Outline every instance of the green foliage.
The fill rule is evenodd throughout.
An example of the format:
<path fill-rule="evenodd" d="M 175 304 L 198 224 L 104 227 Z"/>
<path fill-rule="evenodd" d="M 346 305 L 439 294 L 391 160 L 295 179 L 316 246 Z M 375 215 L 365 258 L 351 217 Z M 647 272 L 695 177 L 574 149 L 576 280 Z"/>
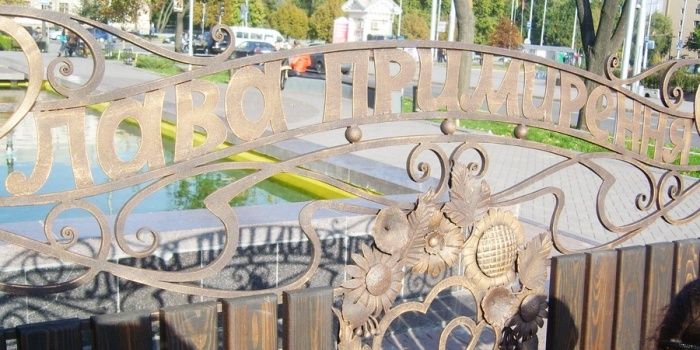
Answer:
<path fill-rule="evenodd" d="M 516 49 L 520 47 L 523 41 L 522 35 L 517 27 L 508 18 L 502 17 L 490 38 L 489 45 L 510 49 Z"/>
<path fill-rule="evenodd" d="M 139 55 L 136 63 L 136 67 L 144 69 L 164 75 L 168 76 L 176 74 L 182 72 L 182 69 L 175 64 L 175 62 L 167 59 L 155 56 L 143 55 Z"/>
<path fill-rule="evenodd" d="M 545 23 L 545 27 L 544 45 L 559 46 L 571 47 L 571 42 L 572 34 L 574 27 L 575 8 L 570 1 L 562 0 L 555 0 L 548 3 L 547 15 Z M 534 31 L 537 39 L 534 43 L 539 43 L 541 23 L 540 19 L 541 15 L 537 15 L 538 25 Z M 578 25 L 576 28 L 576 38 L 575 47 L 580 48 L 581 46 L 580 35 Z"/>
<path fill-rule="evenodd" d="M 332 32 L 333 22 L 335 18 L 343 16 L 343 13 L 341 9 L 343 2 L 342 0 L 324 0 L 314 11 L 311 16 L 310 31 L 311 37 L 322 40 L 330 41 L 332 37 Z"/>
<path fill-rule="evenodd" d="M 401 34 L 405 36 L 408 39 L 428 39 L 429 35 L 430 29 L 428 24 L 424 18 L 419 12 L 411 10 L 402 17 L 402 30 Z"/>
<path fill-rule="evenodd" d="M 249 0 L 249 25 L 252 27 L 269 27 L 268 17 L 269 9 L 264 0 Z M 233 26 L 236 25 L 243 25 L 244 23 L 240 16 L 240 11 L 241 5 L 245 3 L 245 0 L 222 1 L 224 6 L 222 16 L 222 24 Z M 217 1 L 206 1 L 205 28 L 209 28 L 213 25 L 218 23 L 219 13 L 219 7 L 220 3 Z M 203 7 L 201 2 L 195 1 L 193 21 L 195 25 L 201 26 L 202 18 L 202 11 Z"/>
<path fill-rule="evenodd" d="M 0 51 L 11 51 L 15 49 L 18 45 L 13 38 L 7 35 L 2 34 L 1 36 L 0 34 Z"/>
<path fill-rule="evenodd" d="M 655 49 L 653 50 L 654 54 L 658 53 L 660 57 L 664 57 L 669 53 L 671 46 L 673 36 L 672 23 L 670 18 L 658 12 L 654 12 L 651 17 L 651 27 L 650 38 L 655 41 Z"/>
<path fill-rule="evenodd" d="M 307 38 L 309 28 L 308 17 L 305 11 L 298 7 L 291 1 L 287 0 L 280 6 L 276 10 L 271 13 L 269 18 L 271 26 L 279 31 L 286 36 L 303 39 Z"/>
<path fill-rule="evenodd" d="M 487 44 L 489 41 L 493 32 L 497 26 L 500 18 L 508 17 L 510 6 L 506 7 L 506 0 L 474 0 L 473 4 L 475 20 L 475 33 L 474 42 L 478 44 Z M 507 4 L 511 4 L 509 0 Z"/>
<path fill-rule="evenodd" d="M 146 6 L 146 0 L 81 0 L 81 8 L 79 12 L 80 15 L 105 23 L 110 21 L 117 22 L 129 22 L 134 20 L 138 17 L 138 12 L 142 7 Z"/>
<path fill-rule="evenodd" d="M 685 44 L 685 47 L 691 50 L 696 51 L 700 51 L 700 27 L 696 27 L 689 37 Z"/>
<path fill-rule="evenodd" d="M 98 21 L 106 23 L 109 19 L 105 17 L 105 13 L 102 8 L 100 2 L 93 0 L 81 0 L 80 4 L 80 8 L 78 12 L 79 15 L 88 18 Z"/>

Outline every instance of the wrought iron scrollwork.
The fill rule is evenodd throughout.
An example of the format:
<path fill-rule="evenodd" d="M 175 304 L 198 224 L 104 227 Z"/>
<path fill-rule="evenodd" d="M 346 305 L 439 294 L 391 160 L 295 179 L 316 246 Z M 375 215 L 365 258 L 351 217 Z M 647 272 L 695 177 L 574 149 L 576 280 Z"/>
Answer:
<path fill-rule="evenodd" d="M 229 38 L 231 45 L 215 57 L 192 57 L 164 49 L 140 38 L 88 19 L 18 7 L 0 7 L 0 29 L 17 41 L 28 63 L 29 83 L 23 100 L 0 128 L 0 138 L 6 137 L 30 114 L 35 120 L 37 160 L 31 174 L 14 168 L 4 184 L 9 194 L 0 198 L 0 207 L 48 206 L 40 239 L 31 238 L 9 229 L 0 229 L 0 242 L 79 268 L 77 275 L 61 280 L 43 280 L 44 285 L 22 284 L 16 280 L 0 282 L 0 291 L 20 295 L 43 295 L 75 289 L 101 273 L 164 290 L 199 296 L 225 298 L 303 288 L 322 267 L 322 234 L 314 222 L 319 213 L 334 212 L 366 217 L 366 242 L 347 259 L 346 279 L 337 283 L 335 314 L 340 322 L 340 349 L 379 349 L 391 324 L 409 312 L 425 314 L 442 291 L 461 289 L 474 299 L 476 308 L 473 315 L 456 315 L 439 334 L 439 346 L 444 349 L 451 334 L 460 327 L 471 332 L 473 346 L 483 332 L 495 333 L 495 346 L 510 348 L 532 338 L 546 316 L 547 262 L 553 248 L 562 254 L 581 250 L 563 239 L 561 217 L 573 200 L 562 185 L 547 183 L 568 170 L 585 173 L 596 181 L 589 206 L 606 236 L 583 250 L 614 247 L 639 234 L 647 227 L 662 220 L 671 225 L 686 225 L 698 219 L 698 207 L 678 213 L 676 209 L 689 204 L 700 183 L 685 172 L 700 171 L 700 165 L 690 163 L 690 147 L 700 125 L 700 94 L 691 113 L 678 108 L 685 93 L 670 86 L 673 73 L 697 61 L 668 61 L 623 81 L 613 75 L 618 59 L 610 57 L 605 77 L 520 52 L 460 43 L 419 41 L 354 43 L 313 47 L 229 60 L 234 47 L 232 30 L 222 25 L 212 28 L 214 41 Z M 239 212 L 228 203 L 258 183 L 282 174 L 327 184 L 343 191 L 356 201 L 318 200 L 305 204 L 298 214 L 299 240 L 308 245 L 308 258 L 300 263 L 301 271 L 278 285 L 252 290 L 235 290 L 203 284 L 204 279 L 218 277 L 238 255 L 241 241 Z M 165 235 L 148 225 L 128 226 L 135 210 L 146 198 L 176 182 L 224 171 L 242 171 L 241 177 L 222 180 L 202 201 L 204 211 L 222 227 L 221 238 L 212 256 L 200 265 L 172 271 L 129 265 L 109 257 L 148 258 L 162 249 Z M 380 152 L 394 146 L 410 150 L 399 159 L 406 182 L 423 188 L 410 199 L 379 195 L 310 168 L 309 164 L 359 152 Z M 191 71 L 109 91 L 98 91 L 105 75 L 105 60 L 98 43 L 82 25 L 99 28 L 149 52 L 194 67 Z M 323 119 L 300 128 L 286 121 L 278 75 L 283 59 L 305 54 L 322 54 L 328 63 Z M 43 19 L 76 33 L 90 49 L 93 68 L 87 81 L 77 86 L 65 84 L 65 78 L 74 74 L 75 62 L 63 57 L 44 62 L 32 37 L 9 16 Z M 551 161 L 523 178 L 511 177 L 500 188 L 487 176 L 496 165 L 493 148 L 516 146 L 551 157 Z M 275 160 L 259 157 L 233 163 L 232 157 L 293 139 L 334 132 L 339 135 L 337 144 Z M 75 186 L 58 192 L 43 188 L 54 164 L 51 129 L 66 127 Z M 577 138 L 601 147 L 598 152 L 580 153 L 527 140 L 536 128 Z M 96 103 L 106 103 L 95 132 L 97 164 L 106 176 L 99 181 L 88 168 L 85 119 L 86 109 Z M 59 227 L 60 217 L 70 210 L 85 211 L 97 227 L 91 238 L 99 242 L 93 252 L 75 249 L 84 238 L 76 226 Z M 113 137 L 118 125 L 128 120 L 141 129 L 140 147 L 129 160 L 116 155 Z M 456 119 L 490 120 L 517 126 L 514 138 L 459 131 Z M 408 120 L 434 124 L 431 133 L 367 137 L 370 125 L 399 123 Z M 461 54 L 478 53 L 484 63 L 474 89 L 461 93 L 457 90 Z M 525 220 L 512 208 L 542 199 L 552 200 L 546 222 L 525 234 Z M 404 113 L 392 111 L 387 95 L 411 83 L 417 75 L 418 112 Z M 662 74 L 661 104 L 646 100 L 623 87 L 655 74 Z M 420 299 L 400 303 L 401 290 L 410 275 L 441 279 Z M 445 86 L 437 97 L 433 95 L 431 49 L 448 50 Z M 89 199 L 95 196 L 137 187 L 112 217 Z M 352 113 L 341 113 L 341 64 L 354 65 Z M 256 118 L 247 116 L 239 101 L 249 87 L 262 92 L 262 114 Z M 367 108 L 368 64 L 376 64 L 376 96 L 384 97 L 375 109 Z M 175 130 L 174 155 L 166 160 L 161 129 Z M 163 123 L 163 110 L 169 95 L 175 95 L 175 124 Z M 536 102 L 533 93 L 536 71 L 546 73 L 544 97 Z M 45 62 L 47 82 L 60 96 L 49 100 L 39 98 Z M 232 73 L 227 86 L 219 86 L 202 78 L 224 70 Z M 510 60 L 498 85 L 493 76 L 497 56 Z M 586 129 L 571 128 L 573 113 L 586 110 Z M 621 177 L 606 168 L 608 162 L 622 163 L 631 170 Z M 611 200 L 629 210 L 632 215 L 620 217 L 610 213 Z M 614 189 L 627 187 L 632 195 L 618 199 Z M 390 75 L 391 64 L 403 64 L 401 74 Z M 203 130 L 207 137 L 195 142 L 192 133 Z M 218 115 L 216 107 L 224 99 L 224 115 Z M 202 95 L 202 104 L 193 103 L 193 94 Z M 245 281 L 239 269 L 230 276 Z M 632 176 L 643 179 L 630 186 Z"/>

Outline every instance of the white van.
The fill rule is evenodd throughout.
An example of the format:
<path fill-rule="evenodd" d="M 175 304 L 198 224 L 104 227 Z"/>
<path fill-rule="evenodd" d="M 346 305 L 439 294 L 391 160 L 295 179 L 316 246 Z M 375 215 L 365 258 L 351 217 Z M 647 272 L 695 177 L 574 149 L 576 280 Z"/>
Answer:
<path fill-rule="evenodd" d="M 254 40 L 267 42 L 273 45 L 279 49 L 281 46 L 285 46 L 286 42 L 284 38 L 277 30 L 266 28 L 257 28 L 237 26 L 231 26 L 230 28 L 235 36 L 235 45 L 238 46 L 245 42 Z"/>

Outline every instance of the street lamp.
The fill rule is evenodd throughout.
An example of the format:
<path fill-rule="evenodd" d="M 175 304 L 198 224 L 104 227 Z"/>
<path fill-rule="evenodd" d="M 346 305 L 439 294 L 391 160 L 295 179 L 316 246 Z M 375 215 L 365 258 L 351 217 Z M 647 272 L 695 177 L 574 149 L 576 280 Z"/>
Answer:
<path fill-rule="evenodd" d="M 540 46 L 544 45 L 544 37 L 546 20 L 547 6 L 547 0 L 545 0 L 544 5 L 541 30 L 540 42 Z"/>
<path fill-rule="evenodd" d="M 525 39 L 525 44 L 531 44 L 531 37 L 532 23 L 534 4 L 534 0 L 531 0 L 530 7 L 529 19 L 527 23 L 527 28 L 528 32 L 526 40 Z"/>
<path fill-rule="evenodd" d="M 687 4 L 687 0 L 684 0 L 684 5 L 682 11 L 682 15 L 679 32 L 678 36 L 677 47 L 676 59 L 680 59 L 681 50 L 683 46 L 682 43 L 683 30 L 686 14 Z"/>

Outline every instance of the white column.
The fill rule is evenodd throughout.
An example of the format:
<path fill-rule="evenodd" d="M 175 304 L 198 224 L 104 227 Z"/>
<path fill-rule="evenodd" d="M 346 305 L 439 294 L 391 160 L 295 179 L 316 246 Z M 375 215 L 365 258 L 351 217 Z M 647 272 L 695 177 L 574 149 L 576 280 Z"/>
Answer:
<path fill-rule="evenodd" d="M 651 21 L 652 16 L 653 12 L 655 12 L 656 7 L 652 8 L 650 7 L 648 10 L 647 24 L 646 28 L 646 32 L 644 46 L 644 52 L 643 56 L 642 69 L 646 69 L 648 65 L 648 57 L 650 33 Z"/>
<path fill-rule="evenodd" d="M 436 21 L 437 13 L 437 0 L 432 0 L 431 15 L 430 30 L 430 34 L 429 39 L 432 40 L 436 40 L 435 34 L 437 25 Z"/>
<path fill-rule="evenodd" d="M 527 38 L 526 38 L 524 43 L 529 45 L 530 43 L 531 45 L 531 37 L 532 21 L 534 5 L 535 0 L 531 0 L 530 4 L 530 8 L 529 19 L 527 23 Z"/>
<path fill-rule="evenodd" d="M 194 4 L 194 0 L 189 0 L 189 24 L 188 29 L 189 35 L 188 53 L 191 57 L 193 54 L 193 26 Z"/>
<path fill-rule="evenodd" d="M 629 64 L 629 60 L 632 43 L 632 39 L 636 8 L 637 0 L 630 0 L 631 2 L 629 10 L 630 12 L 627 23 L 627 30 L 623 48 L 621 79 L 626 79 L 628 76 Z"/>
<path fill-rule="evenodd" d="M 542 21 L 541 32 L 540 42 L 540 46 L 544 45 L 544 36 L 546 25 L 545 27 L 546 22 L 547 4 L 547 0 L 545 0 L 544 5 Z"/>
<path fill-rule="evenodd" d="M 680 26 L 680 28 L 677 41 L 677 47 L 676 59 L 680 59 L 680 56 L 683 45 L 682 41 L 683 35 L 683 31 L 685 22 L 687 6 L 687 0 L 685 0 L 684 5 L 682 11 L 682 16 Z"/>
<path fill-rule="evenodd" d="M 401 11 L 398 16 L 398 23 L 397 32 L 397 36 L 400 36 L 401 34 L 402 15 L 403 9 L 403 0 L 400 0 L 400 4 L 399 4 Z"/>
<path fill-rule="evenodd" d="M 575 47 L 575 43 L 577 24 L 578 10 L 576 7 L 574 17 L 574 22 L 572 32 L 571 49 L 573 50 Z"/>
<path fill-rule="evenodd" d="M 643 44 L 645 40 L 645 26 L 647 18 L 647 4 L 648 0 L 641 0 L 641 5 L 638 22 L 637 29 L 637 34 L 635 46 L 635 53 L 634 68 L 633 73 L 636 77 L 641 71 L 641 67 L 643 51 Z M 633 85 L 633 91 L 638 92 L 639 86 L 639 82 L 635 82 Z"/>
<path fill-rule="evenodd" d="M 448 37 L 448 41 L 454 41 L 455 34 L 456 18 L 455 1 L 457 0 L 451 0 L 451 5 L 449 18 Z"/>

